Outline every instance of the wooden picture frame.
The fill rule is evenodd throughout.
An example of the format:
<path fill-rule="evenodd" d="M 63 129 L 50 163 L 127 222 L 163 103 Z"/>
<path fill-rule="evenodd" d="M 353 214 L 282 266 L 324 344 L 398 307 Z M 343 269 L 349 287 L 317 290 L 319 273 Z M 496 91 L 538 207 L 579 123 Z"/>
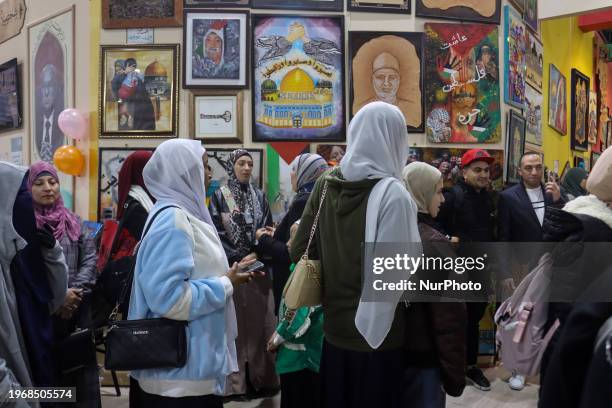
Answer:
<path fill-rule="evenodd" d="M 368 0 L 363 1 L 355 0 L 347 0 L 347 11 L 352 12 L 367 12 L 382 13 L 405 14 L 411 14 L 411 0 L 400 0 L 398 4 L 394 4 L 388 1 L 380 3 L 375 0 L 368 1 Z"/>
<path fill-rule="evenodd" d="M 455 1 L 456 5 L 448 7 L 440 3 L 439 7 L 428 7 L 424 0 L 416 0 L 416 16 L 423 18 L 433 18 L 447 20 L 453 20 L 457 21 L 482 23 L 499 25 L 501 17 L 501 0 L 478 0 L 479 6 L 482 6 L 483 3 L 491 3 L 487 6 L 493 5 L 494 9 L 486 8 L 478 11 L 476 8 L 467 6 L 465 1 Z M 435 5 L 436 0 L 429 0 L 431 5 Z"/>
<path fill-rule="evenodd" d="M 154 45 L 134 45 L 130 46 L 104 45 L 100 47 L 100 84 L 99 107 L 99 126 L 101 138 L 150 138 L 178 136 L 178 118 L 180 54 L 179 44 L 158 44 Z"/>
<path fill-rule="evenodd" d="M 184 89 L 243 89 L 249 87 L 250 36 L 250 12 L 243 10 L 222 10 L 184 9 L 183 41 L 184 47 L 183 60 L 184 72 L 182 85 Z M 217 47 L 221 46 L 221 53 L 211 48 L 207 49 L 205 44 L 208 39 Z M 201 33 L 201 40 L 194 33 Z"/>
<path fill-rule="evenodd" d="M 27 43 L 29 103 L 30 164 L 40 160 L 52 162 L 54 152 L 61 146 L 74 143 L 63 134 L 57 123 L 59 115 L 65 108 L 74 107 L 75 99 L 75 5 L 31 23 L 27 27 Z M 59 172 L 60 190 L 66 207 L 74 210 L 75 177 Z M 47 96 L 43 97 L 43 88 Z"/>
<path fill-rule="evenodd" d="M 178 27 L 182 26 L 183 10 L 183 0 L 102 0 L 102 27 L 106 29 L 146 28 L 171 27 Z M 162 2 L 167 3 L 165 4 L 173 9 L 166 12 L 166 16 L 158 17 L 160 14 L 153 13 L 136 18 L 132 18 L 135 9 L 139 3 L 145 4 L 150 7 L 157 2 L 160 8 L 158 13 L 162 13 L 164 5 Z M 116 7 L 117 13 L 124 11 L 125 15 L 121 17 L 112 17 L 113 7 Z M 130 6 L 130 10 L 121 10 L 122 6 L 126 6 Z"/>
<path fill-rule="evenodd" d="M 239 90 L 218 90 L 216 91 L 194 91 L 190 92 L 189 103 L 189 133 L 194 139 L 201 140 L 204 145 L 224 143 L 243 143 L 243 116 L 244 92 Z M 211 111 L 205 112 L 206 109 L 211 109 Z M 209 104 L 206 103 L 208 99 Z"/>
<path fill-rule="evenodd" d="M 588 151 L 588 118 L 589 106 L 590 84 L 590 78 L 575 68 L 571 72 L 571 149 L 579 151 Z"/>

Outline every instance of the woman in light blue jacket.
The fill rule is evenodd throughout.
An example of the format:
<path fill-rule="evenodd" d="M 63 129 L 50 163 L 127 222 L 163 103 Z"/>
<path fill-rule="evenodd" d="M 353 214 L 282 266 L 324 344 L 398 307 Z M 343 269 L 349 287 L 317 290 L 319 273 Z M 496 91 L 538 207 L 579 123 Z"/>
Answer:
<path fill-rule="evenodd" d="M 221 407 L 226 377 L 237 369 L 235 339 L 237 335 L 235 314 L 232 296 L 234 287 L 251 279 L 256 273 L 239 272 L 254 261 L 246 258 L 230 268 L 220 241 L 205 204 L 205 169 L 207 157 L 200 143 L 192 140 L 174 139 L 161 144 L 145 167 L 143 174 L 146 188 L 158 200 L 149 215 L 149 220 L 163 207 L 174 206 L 165 209 L 158 215 L 141 241 L 136 263 L 128 320 L 161 317 L 189 322 L 187 329 L 187 364 L 179 368 L 148 369 L 134 371 L 130 374 L 138 383 L 137 397 L 131 399 L 140 407 Z"/>

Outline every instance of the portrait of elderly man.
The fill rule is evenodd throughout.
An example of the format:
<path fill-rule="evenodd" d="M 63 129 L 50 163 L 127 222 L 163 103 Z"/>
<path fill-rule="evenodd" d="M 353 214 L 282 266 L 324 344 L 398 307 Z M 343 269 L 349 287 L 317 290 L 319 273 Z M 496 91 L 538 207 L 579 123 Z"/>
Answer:
<path fill-rule="evenodd" d="M 63 77 L 57 68 L 54 64 L 48 63 L 43 66 L 39 73 L 36 90 L 36 120 L 35 125 L 36 147 L 40 159 L 44 161 L 50 162 L 56 149 L 64 144 L 64 134 L 60 129 L 58 123 L 58 117 L 64 108 L 64 94 Z"/>
<path fill-rule="evenodd" d="M 421 65 L 420 54 L 414 44 L 405 38 L 395 35 L 383 35 L 374 37 L 361 45 L 355 53 L 353 48 L 352 71 L 353 94 L 352 115 L 356 114 L 363 106 L 374 101 L 383 101 L 397 106 L 403 113 L 408 126 L 414 128 L 420 128 L 423 122 L 422 113 Z"/>
<path fill-rule="evenodd" d="M 195 49 L 193 56 L 193 78 L 202 78 L 235 79 L 239 78 L 240 68 L 238 63 L 237 54 L 239 47 L 238 40 L 239 20 L 199 20 L 200 24 L 194 24 L 194 42 L 199 41 L 198 45 Z"/>

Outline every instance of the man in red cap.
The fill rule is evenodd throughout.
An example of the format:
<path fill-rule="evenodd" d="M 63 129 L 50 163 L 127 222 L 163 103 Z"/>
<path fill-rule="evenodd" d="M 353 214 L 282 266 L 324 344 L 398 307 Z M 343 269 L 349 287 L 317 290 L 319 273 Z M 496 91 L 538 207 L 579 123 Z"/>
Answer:
<path fill-rule="evenodd" d="M 461 242 L 495 242 L 495 208 L 493 194 L 489 189 L 490 183 L 490 165 L 496 160 L 484 149 L 471 149 L 464 154 L 461 159 L 462 173 L 457 183 L 444 193 L 445 201 L 442 205 L 437 220 L 449 235 L 458 237 Z M 483 373 L 477 366 L 477 362 L 479 343 L 479 323 L 487 306 L 487 302 L 467 302 L 468 323 L 466 336 L 467 358 L 467 379 L 477 388 L 483 391 L 490 391 L 490 383 Z"/>

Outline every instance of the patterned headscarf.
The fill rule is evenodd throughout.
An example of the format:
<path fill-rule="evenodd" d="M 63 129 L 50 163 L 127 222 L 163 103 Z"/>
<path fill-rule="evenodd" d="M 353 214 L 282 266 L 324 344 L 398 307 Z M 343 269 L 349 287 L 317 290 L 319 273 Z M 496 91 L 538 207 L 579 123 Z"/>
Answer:
<path fill-rule="evenodd" d="M 224 220 L 224 226 L 231 238 L 233 243 L 240 252 L 247 253 L 251 250 L 255 241 L 255 237 L 256 227 L 259 221 L 263 219 L 263 212 L 254 187 L 249 182 L 243 183 L 239 181 L 235 172 L 234 167 L 237 161 L 244 156 L 252 157 L 248 151 L 244 149 L 236 149 L 230 155 L 227 164 L 227 169 L 229 177 L 228 182 L 228 187 L 236 205 L 236 212 L 229 214 L 228 218 Z"/>
<path fill-rule="evenodd" d="M 78 217 L 71 211 L 64 206 L 63 199 L 60 193 L 57 199 L 52 205 L 46 206 L 41 205 L 33 201 L 34 210 L 36 219 L 36 225 L 39 229 L 44 228 L 45 223 L 50 227 L 56 240 L 60 240 L 67 234 L 70 241 L 78 241 L 81 231 L 81 227 Z M 55 178 L 59 184 L 59 178 L 56 169 L 50 164 L 43 161 L 39 161 L 31 166 L 28 177 L 27 186 L 30 192 L 35 181 L 45 173 Z"/>
<path fill-rule="evenodd" d="M 292 163 L 291 167 L 297 178 L 297 192 L 307 191 L 311 191 L 317 179 L 329 168 L 324 158 L 317 154 L 304 153 L 296 157 Z"/>

